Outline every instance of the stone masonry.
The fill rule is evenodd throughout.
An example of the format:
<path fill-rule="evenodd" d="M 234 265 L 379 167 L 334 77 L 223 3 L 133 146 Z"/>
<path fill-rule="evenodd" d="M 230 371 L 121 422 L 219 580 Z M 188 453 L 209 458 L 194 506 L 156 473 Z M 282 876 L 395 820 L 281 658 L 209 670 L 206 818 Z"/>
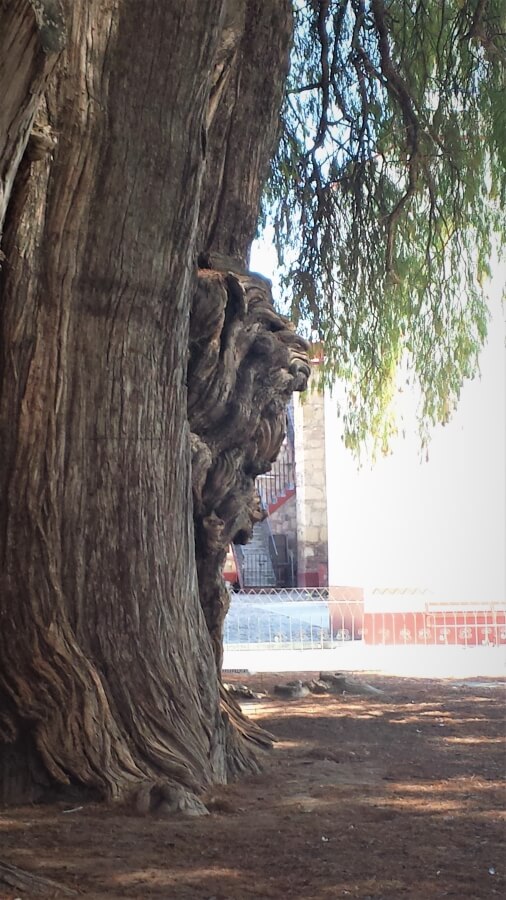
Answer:
<path fill-rule="evenodd" d="M 325 419 L 323 395 L 310 388 L 302 397 L 294 396 L 294 421 L 295 443 L 298 566 L 298 583 L 302 586 L 313 586 L 326 585 L 328 581 L 328 540 L 325 451 Z"/>

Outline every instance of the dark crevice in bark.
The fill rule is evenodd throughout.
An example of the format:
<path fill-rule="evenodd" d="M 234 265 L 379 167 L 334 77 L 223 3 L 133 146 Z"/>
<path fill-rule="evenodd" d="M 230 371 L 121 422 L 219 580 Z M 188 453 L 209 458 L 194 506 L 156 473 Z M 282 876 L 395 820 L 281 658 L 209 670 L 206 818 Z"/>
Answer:
<path fill-rule="evenodd" d="M 216 60 L 216 71 L 223 80 L 226 69 L 228 73 L 218 104 L 214 107 L 208 131 L 206 163 L 199 223 L 199 249 L 203 252 L 217 252 L 232 257 L 243 265 L 248 261 L 251 244 L 256 231 L 261 190 L 279 133 L 279 115 L 288 67 L 290 45 L 292 38 L 292 16 L 290 0 L 238 0 L 230 5 L 230 28 L 222 34 L 222 50 Z"/>
<path fill-rule="evenodd" d="M 15 178 L 28 141 L 41 96 L 48 77 L 65 42 L 65 28 L 62 7 L 59 0 L 13 0 L 0 8 L 0 57 L 2 64 L 0 75 L 0 158 L 0 237 Z"/>

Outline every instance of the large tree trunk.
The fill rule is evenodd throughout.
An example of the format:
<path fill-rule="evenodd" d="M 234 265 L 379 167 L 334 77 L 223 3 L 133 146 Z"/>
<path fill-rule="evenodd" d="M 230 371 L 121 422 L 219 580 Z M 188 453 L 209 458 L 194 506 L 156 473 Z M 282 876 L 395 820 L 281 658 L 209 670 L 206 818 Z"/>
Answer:
<path fill-rule="evenodd" d="M 52 153 L 38 159 L 25 152 L 12 190 L 4 234 L 0 340 L 0 800 L 19 802 L 74 787 L 114 799 L 140 787 L 143 806 L 164 798 L 159 784 L 180 785 L 192 792 L 255 763 L 251 745 L 265 741 L 258 730 L 248 725 L 220 689 L 221 629 L 226 603 L 219 571 L 227 541 L 256 517 L 252 478 L 271 460 L 282 434 L 283 408 L 290 390 L 303 384 L 306 370 L 302 345 L 272 311 L 262 282 L 212 271 L 214 249 L 236 256 L 224 268 L 245 262 L 252 237 L 262 181 L 274 141 L 291 25 L 288 0 L 231 2 L 225 18 L 223 0 L 178 0 L 169 4 L 123 0 L 74 4 L 65 0 L 67 46 L 37 114 L 38 132 L 49 136 Z M 242 193 L 229 139 L 253 141 L 255 108 L 265 132 Z M 256 97 L 258 60 L 272 53 L 276 90 Z M 192 296 L 192 366 L 188 374 L 196 529 L 193 525 L 186 376 Z M 195 259 L 204 250 L 207 269 L 196 292 Z M 254 405 L 270 370 L 272 384 L 261 409 Z M 235 432 L 222 426 L 237 407 Z M 241 202 L 246 204 L 244 226 L 239 228 Z M 248 155 L 241 149 L 236 158 L 243 167 Z M 255 440 L 240 444 L 252 427 Z M 32 126 L 25 114 L 21 130 Z"/>

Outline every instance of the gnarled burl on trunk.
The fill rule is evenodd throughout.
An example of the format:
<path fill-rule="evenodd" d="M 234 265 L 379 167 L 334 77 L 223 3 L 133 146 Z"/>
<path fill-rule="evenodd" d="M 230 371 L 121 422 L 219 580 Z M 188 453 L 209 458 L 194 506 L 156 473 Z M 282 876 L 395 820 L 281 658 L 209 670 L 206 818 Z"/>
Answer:
<path fill-rule="evenodd" d="M 228 546 L 231 542 L 244 543 L 250 538 L 254 523 L 263 518 L 254 478 L 270 470 L 285 436 L 286 406 L 293 392 L 305 389 L 310 370 L 306 342 L 295 333 L 293 325 L 273 309 L 269 282 L 258 275 L 200 269 L 198 285 L 193 304 L 190 327 L 190 355 L 188 371 L 188 413 L 192 436 L 192 476 L 196 553 L 200 598 L 213 643 L 218 669 L 222 662 L 222 624 L 228 608 L 229 595 L 221 575 Z"/>

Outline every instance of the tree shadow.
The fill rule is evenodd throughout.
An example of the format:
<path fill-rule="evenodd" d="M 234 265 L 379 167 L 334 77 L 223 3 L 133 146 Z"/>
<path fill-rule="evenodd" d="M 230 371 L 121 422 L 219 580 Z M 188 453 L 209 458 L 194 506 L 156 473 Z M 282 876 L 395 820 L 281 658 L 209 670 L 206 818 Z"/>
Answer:
<path fill-rule="evenodd" d="M 504 792 L 500 777 L 503 760 L 504 725 L 501 699 L 453 689 L 451 684 L 428 685 L 424 693 L 415 689 L 415 682 L 402 682 L 387 699 L 348 697 L 309 698 L 283 704 L 273 701 L 255 705 L 257 721 L 278 737 L 279 742 L 266 760 L 265 772 L 215 790 L 212 815 L 198 819 L 141 817 L 119 809 L 92 805 L 68 814 L 61 805 L 6 811 L 0 816 L 0 839 L 3 857 L 80 890 L 84 896 L 100 898 L 169 898 L 173 900 L 233 900 L 294 897 L 309 900 L 343 897 L 375 898 L 488 897 L 504 895 L 506 885 L 502 864 Z"/>

